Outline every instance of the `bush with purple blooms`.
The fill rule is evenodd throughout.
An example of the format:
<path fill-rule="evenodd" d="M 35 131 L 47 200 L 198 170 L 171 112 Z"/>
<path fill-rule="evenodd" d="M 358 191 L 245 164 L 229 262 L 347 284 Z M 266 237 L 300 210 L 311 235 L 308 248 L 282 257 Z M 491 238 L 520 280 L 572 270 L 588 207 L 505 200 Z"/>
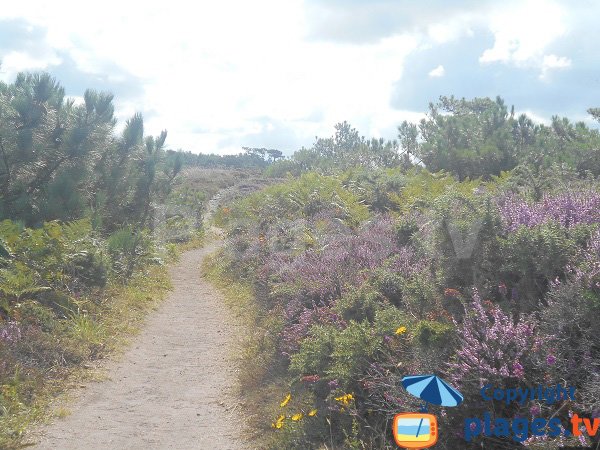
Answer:
<path fill-rule="evenodd" d="M 507 231 L 514 231 L 521 226 L 532 227 L 553 221 L 563 227 L 568 228 L 581 224 L 600 224 L 600 193 L 590 190 L 578 191 L 544 195 L 541 201 L 535 202 L 529 202 L 515 194 L 502 197 L 498 202 L 503 224 Z"/>
<path fill-rule="evenodd" d="M 310 174 L 270 187 L 230 206 L 229 239 L 223 255 L 224 276 L 244 281 L 254 288 L 258 316 L 278 325 L 264 330 L 268 348 L 255 360 L 270 367 L 260 385 L 245 386 L 266 393 L 291 394 L 290 407 L 318 414 L 298 420 L 282 415 L 278 403 L 262 408 L 258 415 L 268 419 L 267 448 L 312 448 L 324 444 L 347 448 L 395 448 L 389 436 L 389 422 L 396 412 L 418 409 L 420 403 L 398 386 L 403 375 L 434 372 L 453 381 L 466 397 L 464 409 L 432 408 L 446 428 L 460 427 L 462 418 L 490 406 L 481 404 L 479 392 L 482 383 L 511 387 L 564 380 L 577 385 L 582 396 L 573 405 L 583 416 L 600 407 L 598 373 L 597 315 L 600 304 L 600 239 L 597 189 L 570 189 L 561 194 L 549 193 L 533 204 L 518 196 L 505 181 L 461 181 L 420 170 L 388 171 L 349 172 L 338 177 Z M 531 404 L 520 408 L 498 404 L 495 415 L 510 418 L 531 414 Z M 444 433 L 439 442 L 447 448 L 467 448 L 460 434 Z M 511 443 L 489 439 L 482 443 L 488 448 L 504 448 Z M 557 411 L 541 404 L 538 416 L 548 418 Z M 370 199 L 377 204 L 367 206 L 361 202 Z"/>

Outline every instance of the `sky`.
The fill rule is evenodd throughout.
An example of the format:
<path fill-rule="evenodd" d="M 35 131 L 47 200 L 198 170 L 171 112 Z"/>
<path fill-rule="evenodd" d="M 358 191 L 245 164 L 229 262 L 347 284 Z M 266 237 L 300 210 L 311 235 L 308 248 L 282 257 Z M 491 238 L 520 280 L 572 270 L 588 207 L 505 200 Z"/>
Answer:
<path fill-rule="evenodd" d="M 134 2 L 107 0 L 100 2 L 30 0 L 3 4 L 0 10 L 0 80 L 11 83 L 19 71 L 48 71 L 64 86 L 68 95 L 80 101 L 87 88 L 113 92 L 120 126 L 135 112 L 142 112 L 149 135 L 168 129 L 168 147 L 200 153 L 239 153 L 242 146 L 276 148 L 288 155 L 302 147 L 310 147 L 316 137 L 332 136 L 336 122 L 347 121 L 367 137 L 396 138 L 398 125 L 404 120 L 416 122 L 425 116 L 429 104 L 445 94 L 468 98 L 501 95 L 507 104 L 543 123 L 556 114 L 591 123 L 585 109 L 600 106 L 600 26 L 600 2 L 556 0 L 456 0 L 279 0 L 159 1 Z"/>

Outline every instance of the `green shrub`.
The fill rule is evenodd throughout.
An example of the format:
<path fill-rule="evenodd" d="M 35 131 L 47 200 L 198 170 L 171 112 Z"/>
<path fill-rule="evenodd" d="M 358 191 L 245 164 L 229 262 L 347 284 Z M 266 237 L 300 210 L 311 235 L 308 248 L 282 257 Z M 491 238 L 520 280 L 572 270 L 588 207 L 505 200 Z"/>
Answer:
<path fill-rule="evenodd" d="M 363 289 L 347 294 L 337 301 L 333 309 L 339 313 L 345 321 L 356 321 L 360 322 L 364 321 L 373 322 L 377 311 L 382 308 L 385 300 L 378 292 L 367 289 Z"/>
<path fill-rule="evenodd" d="M 36 301 L 28 300 L 29 301 L 21 302 L 15 310 L 20 317 L 21 321 L 20 321 L 23 326 L 35 326 L 40 327 L 42 331 L 47 332 L 53 331 L 57 328 L 58 324 L 57 318 L 55 312 L 50 308 L 41 304 Z"/>
<path fill-rule="evenodd" d="M 291 355 L 290 372 L 298 376 L 305 374 L 323 374 L 329 368 L 331 356 L 335 347 L 335 334 L 337 330 L 334 326 L 315 325 L 311 327 L 309 336 L 302 341 L 300 352 Z"/>
<path fill-rule="evenodd" d="M 532 310 L 543 297 L 549 287 L 549 282 L 557 278 L 564 279 L 566 265 L 575 258 L 580 247 L 577 243 L 585 240 L 585 236 L 589 237 L 591 227 L 585 226 L 578 226 L 570 230 L 550 222 L 533 227 L 519 227 L 514 233 L 510 233 L 499 240 L 501 254 L 503 262 L 500 268 L 501 277 L 508 281 L 518 289 L 519 304 L 526 310 Z"/>
<path fill-rule="evenodd" d="M 248 220 L 266 223 L 271 223 L 282 219 L 305 218 L 310 217 L 320 212 L 329 211 L 349 226 L 354 227 L 364 220 L 369 217 L 368 209 L 356 195 L 345 189 L 338 178 L 331 176 L 322 176 L 315 173 L 307 173 L 296 179 L 268 187 L 257 193 L 243 199 L 232 206 L 229 218 Z"/>
<path fill-rule="evenodd" d="M 418 322 L 414 328 L 413 338 L 418 345 L 429 348 L 443 348 L 448 346 L 452 338 L 455 331 L 453 325 L 436 321 L 423 320 Z"/>
<path fill-rule="evenodd" d="M 154 256 L 154 244 L 146 233 L 142 231 L 136 231 L 129 227 L 126 227 L 110 235 L 107 241 L 107 248 L 112 264 L 112 268 L 115 273 L 127 279 L 131 276 L 137 267 L 142 266 L 149 263 Z"/>

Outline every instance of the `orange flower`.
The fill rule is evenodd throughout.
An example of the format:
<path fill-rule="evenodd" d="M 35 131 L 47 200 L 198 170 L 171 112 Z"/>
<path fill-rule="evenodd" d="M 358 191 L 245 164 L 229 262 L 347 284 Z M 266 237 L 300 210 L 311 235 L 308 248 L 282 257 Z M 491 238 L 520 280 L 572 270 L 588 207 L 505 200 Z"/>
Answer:
<path fill-rule="evenodd" d="M 320 377 L 320 376 L 316 374 L 314 375 L 306 375 L 302 377 L 302 381 L 310 383 L 313 383 L 319 381 Z"/>
<path fill-rule="evenodd" d="M 461 295 L 459 291 L 455 289 L 451 288 L 446 288 L 445 290 L 444 288 L 444 293 L 445 297 L 452 298 L 457 298 Z"/>

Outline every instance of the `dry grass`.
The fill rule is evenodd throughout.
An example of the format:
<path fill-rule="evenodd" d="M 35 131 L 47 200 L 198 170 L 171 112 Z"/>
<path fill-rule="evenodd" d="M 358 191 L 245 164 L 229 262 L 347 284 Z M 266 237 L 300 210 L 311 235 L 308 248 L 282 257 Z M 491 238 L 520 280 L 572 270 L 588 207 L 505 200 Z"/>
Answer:
<path fill-rule="evenodd" d="M 241 181 L 250 179 L 260 175 L 260 171 L 248 169 L 224 169 L 212 168 L 188 167 L 183 170 L 179 183 L 187 185 L 197 192 L 201 192 L 205 194 L 207 199 L 211 198 L 219 191 L 229 187 Z"/>

